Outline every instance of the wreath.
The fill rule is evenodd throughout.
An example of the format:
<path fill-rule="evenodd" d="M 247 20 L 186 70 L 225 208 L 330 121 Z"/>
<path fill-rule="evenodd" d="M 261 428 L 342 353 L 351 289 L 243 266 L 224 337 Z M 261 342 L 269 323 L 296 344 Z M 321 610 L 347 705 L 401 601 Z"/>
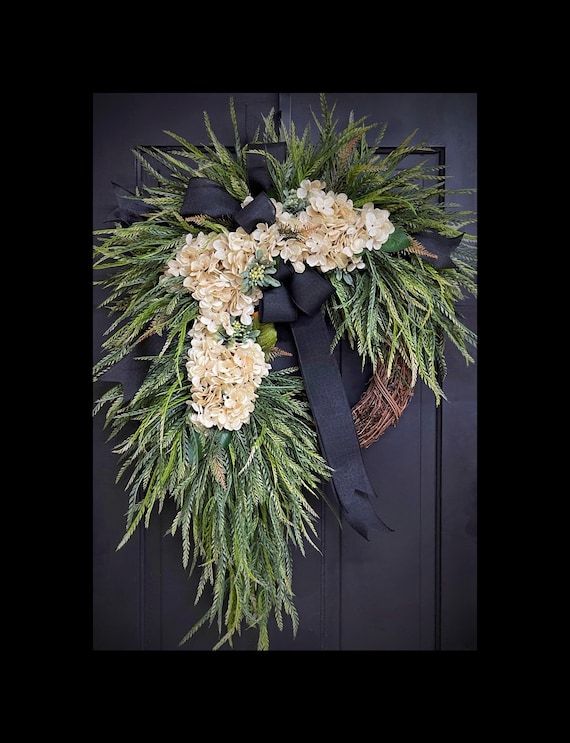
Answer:
<path fill-rule="evenodd" d="M 366 136 L 375 126 L 352 116 L 340 132 L 323 95 L 315 145 L 308 125 L 301 137 L 293 125 L 277 127 L 272 110 L 250 144 L 241 142 L 233 101 L 229 105 L 235 134 L 234 149 L 221 145 L 204 113 L 210 145 L 199 147 L 168 131 L 178 144 L 172 150 L 140 147 L 133 152 L 154 182 L 132 194 L 117 188 L 118 207 L 113 229 L 97 230 L 94 268 L 106 272 L 100 283 L 109 291 L 102 305 L 116 315 L 103 344 L 105 355 L 94 367 L 94 378 L 115 382 L 95 403 L 94 414 L 106 405 L 111 437 L 125 435 L 113 450 L 122 457 L 118 478 L 127 477 L 128 504 L 126 530 L 118 549 L 171 497 L 177 512 L 168 532 L 181 536 L 183 566 L 201 570 L 195 602 L 210 585 L 210 607 L 180 642 L 184 643 L 205 623 L 217 623 L 220 637 L 215 650 L 246 626 L 258 628 L 258 649 L 268 649 L 268 622 L 273 615 L 280 630 L 286 613 L 297 631 L 290 546 L 315 545 L 317 515 L 312 504 L 323 482 L 331 480 L 345 520 L 367 539 L 371 529 L 390 530 L 371 507 L 369 484 L 360 453 L 401 417 L 419 378 L 434 392 L 437 405 L 443 397 L 445 339 L 453 342 L 468 363 L 476 337 L 460 320 L 454 306 L 465 290 L 475 294 L 474 238 L 462 229 L 475 221 L 471 212 L 450 210 L 442 198 L 447 193 L 441 168 L 421 163 L 402 168 L 401 163 L 409 154 L 430 152 L 426 144 L 413 144 L 413 134 L 384 156 L 377 153 L 386 126 L 370 146 Z M 371 379 L 359 402 L 350 410 L 332 350 L 343 337 L 371 369 Z M 121 370 L 121 360 L 138 352 L 142 341 L 152 337 L 160 340 L 160 351 L 139 358 L 146 375 L 134 388 L 130 374 Z M 286 328 L 294 340 L 288 351 L 280 339 Z"/>

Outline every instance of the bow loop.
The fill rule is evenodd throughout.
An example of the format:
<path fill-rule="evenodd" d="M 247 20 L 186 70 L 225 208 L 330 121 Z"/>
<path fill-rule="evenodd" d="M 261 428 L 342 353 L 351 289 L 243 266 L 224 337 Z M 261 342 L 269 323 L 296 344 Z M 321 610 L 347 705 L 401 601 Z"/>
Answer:
<path fill-rule="evenodd" d="M 261 322 L 293 323 L 297 320 L 299 313 L 291 298 L 290 294 L 286 286 L 282 285 L 265 291 L 259 305 L 259 314 Z"/>
<path fill-rule="evenodd" d="M 128 226 L 144 219 L 147 214 L 153 211 L 153 208 L 146 204 L 138 197 L 134 194 L 113 181 L 112 183 L 115 197 L 117 205 L 113 212 L 109 221 L 118 221 L 124 226 Z"/>
<path fill-rule="evenodd" d="M 251 202 L 244 207 L 239 209 L 234 216 L 235 220 L 246 232 L 251 233 L 259 223 L 266 223 L 269 225 L 274 223 L 276 211 L 273 204 L 265 192 L 260 192 Z"/>
<path fill-rule="evenodd" d="M 298 315 L 297 309 L 308 316 L 315 315 L 333 292 L 331 284 L 320 274 L 314 269 L 307 267 L 303 273 L 296 273 L 289 264 L 282 261 L 274 275 L 277 280 L 281 283 L 280 287 L 270 288 L 265 290 L 260 310 L 260 319 L 264 322 L 292 322 L 296 320 Z"/>
<path fill-rule="evenodd" d="M 229 217 L 239 226 L 243 227 L 246 232 L 251 233 L 259 223 L 273 224 L 275 220 L 275 207 L 265 192 L 260 192 L 252 201 L 242 208 L 238 200 L 233 197 L 217 183 L 205 178 L 193 178 L 189 180 L 187 190 L 180 213 L 184 216 L 204 214 L 213 218 L 220 218 Z"/>
<path fill-rule="evenodd" d="M 421 245 L 429 251 L 434 251 L 437 257 L 435 258 L 426 258 L 435 268 L 439 269 L 454 268 L 455 265 L 451 259 L 451 255 L 461 242 L 463 238 L 463 233 L 457 237 L 453 238 L 446 238 L 432 230 L 428 230 L 413 234 L 414 238 L 421 243 Z"/>
<path fill-rule="evenodd" d="M 189 180 L 182 207 L 180 211 L 182 216 L 187 216 L 204 214 L 215 219 L 234 216 L 240 209 L 240 203 L 225 190 L 221 185 L 209 179 L 196 177 Z"/>
<path fill-rule="evenodd" d="M 296 306 L 306 315 L 313 315 L 317 313 L 328 298 L 334 291 L 331 283 L 314 269 L 306 268 L 304 272 L 300 273 L 294 273 L 290 283 L 290 290 L 292 299 Z"/>
<path fill-rule="evenodd" d="M 277 280 L 283 284 L 287 283 L 292 279 L 294 272 L 291 264 L 284 261 L 280 261 L 277 267 L 276 274 L 275 272 L 274 276 Z"/>

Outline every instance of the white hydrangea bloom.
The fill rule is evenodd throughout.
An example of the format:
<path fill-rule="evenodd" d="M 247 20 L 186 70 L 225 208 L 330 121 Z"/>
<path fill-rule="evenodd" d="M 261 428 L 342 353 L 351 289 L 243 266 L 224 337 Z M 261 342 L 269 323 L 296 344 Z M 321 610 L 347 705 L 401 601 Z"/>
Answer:
<path fill-rule="evenodd" d="M 265 360 L 264 354 L 260 346 L 252 340 L 230 346 L 226 345 L 208 332 L 203 332 L 202 324 L 197 322 L 190 333 L 191 347 L 188 353 L 187 372 L 192 385 L 191 406 L 194 412 L 191 416 L 192 421 L 207 428 L 217 427 L 218 429 L 239 430 L 243 424 L 248 424 L 257 396 L 256 391 L 264 377 L 268 374 L 271 367 Z"/>
<path fill-rule="evenodd" d="M 275 257 L 279 255 L 286 242 L 286 238 L 280 233 L 279 224 L 276 222 L 271 225 L 264 223 L 260 223 L 252 233 L 252 237 L 255 241 L 257 249 L 263 249 L 267 256 Z"/>
<path fill-rule="evenodd" d="M 307 179 L 302 181 L 296 192 L 298 199 L 309 199 L 314 196 L 324 196 L 324 189 L 327 183 L 319 181 L 320 180 L 311 181 Z"/>
<path fill-rule="evenodd" d="M 252 237 L 240 227 L 235 233 L 210 233 L 206 236 L 201 232 L 195 237 L 190 234 L 186 238 L 186 244 L 177 254 L 175 259 L 168 262 L 167 275 L 184 276 L 183 284 L 198 302 L 201 318 L 210 332 L 215 332 L 221 325 L 230 336 L 233 332 L 231 326 L 232 319 L 237 318 L 245 325 L 251 324 L 256 302 L 260 300 L 262 293 L 258 288 L 247 294 L 242 291 L 242 274 L 255 253 L 256 244 Z"/>
<path fill-rule="evenodd" d="M 288 238 L 285 242 L 278 241 L 274 244 L 272 255 L 280 255 L 282 259 L 291 262 L 296 272 L 302 272 L 306 264 L 326 272 L 338 269 L 352 271 L 366 267 L 361 257 L 364 250 L 378 250 L 387 240 L 395 228 L 389 219 L 389 211 L 374 208 L 374 204 L 367 204 L 361 209 L 355 208 L 352 201 L 343 193 L 336 194 L 332 191 L 324 192 L 322 182 L 305 180 L 297 191 L 298 197 L 307 199 L 309 203 L 306 209 L 294 217 L 283 210 L 282 205 L 276 202 L 276 224 L 290 231 L 296 232 L 296 236 Z"/>
<path fill-rule="evenodd" d="M 377 250 L 386 242 L 395 229 L 394 225 L 390 222 L 389 218 L 390 214 L 388 210 L 375 208 L 373 203 L 367 203 L 362 208 L 360 219 L 364 224 L 369 239 L 366 240 L 366 248 L 369 250 Z"/>

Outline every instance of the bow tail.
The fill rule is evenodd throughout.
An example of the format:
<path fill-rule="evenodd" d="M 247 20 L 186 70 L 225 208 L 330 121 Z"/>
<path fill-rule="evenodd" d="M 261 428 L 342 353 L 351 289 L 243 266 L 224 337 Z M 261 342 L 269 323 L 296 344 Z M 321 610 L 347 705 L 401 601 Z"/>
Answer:
<path fill-rule="evenodd" d="M 369 542 L 369 531 L 373 529 L 392 532 L 395 531 L 385 523 L 375 511 L 372 505 L 371 496 L 374 492 L 366 474 L 361 487 L 357 487 L 349 475 L 337 472 L 333 476 L 333 486 L 341 506 L 343 514 L 350 526 Z"/>
<path fill-rule="evenodd" d="M 291 326 L 303 376 L 305 389 L 317 427 L 319 437 L 324 455 L 333 470 L 332 482 L 347 522 L 367 540 L 369 530 L 374 529 L 393 531 L 374 511 L 370 498 L 374 492 L 365 470 L 359 445 L 354 427 L 351 410 L 336 361 L 330 354 L 329 336 L 323 315 L 320 311 L 311 316 L 301 315 Z"/>
<path fill-rule="evenodd" d="M 123 398 L 125 402 L 131 400 L 138 391 L 145 378 L 146 372 L 151 364 L 147 362 L 139 362 L 134 357 L 134 353 L 130 353 L 98 377 L 97 382 L 114 384 L 121 383 L 123 390 Z M 136 198 L 134 194 L 113 181 L 113 186 L 117 205 L 112 215 L 112 220 L 106 221 L 120 221 L 123 227 L 128 227 L 138 221 L 143 221 L 145 216 L 154 209 L 140 199 Z M 157 340 L 157 336 L 152 336 L 143 341 L 144 345 L 141 349 L 141 355 L 149 355 L 158 354 L 162 348 L 163 342 Z"/>

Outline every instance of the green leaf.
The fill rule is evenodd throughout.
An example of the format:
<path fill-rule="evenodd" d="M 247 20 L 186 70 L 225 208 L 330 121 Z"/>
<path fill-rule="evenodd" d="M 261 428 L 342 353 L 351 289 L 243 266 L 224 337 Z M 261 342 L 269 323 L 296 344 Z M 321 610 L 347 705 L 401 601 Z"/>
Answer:
<path fill-rule="evenodd" d="M 232 431 L 222 430 L 218 436 L 218 443 L 223 449 L 227 449 L 232 439 Z"/>
<path fill-rule="evenodd" d="M 390 253 L 399 252 L 409 247 L 411 243 L 411 239 L 403 229 L 397 227 L 394 232 L 390 235 L 388 239 L 381 247 L 382 251 Z"/>
<path fill-rule="evenodd" d="M 188 434 L 186 441 L 187 452 L 189 464 L 191 465 L 200 460 L 202 456 L 202 449 L 199 436 L 195 429 L 190 425 L 187 430 Z"/>
<path fill-rule="evenodd" d="M 277 287 L 281 285 L 279 281 L 268 275 L 266 271 L 265 280 L 265 284 L 269 286 Z"/>

